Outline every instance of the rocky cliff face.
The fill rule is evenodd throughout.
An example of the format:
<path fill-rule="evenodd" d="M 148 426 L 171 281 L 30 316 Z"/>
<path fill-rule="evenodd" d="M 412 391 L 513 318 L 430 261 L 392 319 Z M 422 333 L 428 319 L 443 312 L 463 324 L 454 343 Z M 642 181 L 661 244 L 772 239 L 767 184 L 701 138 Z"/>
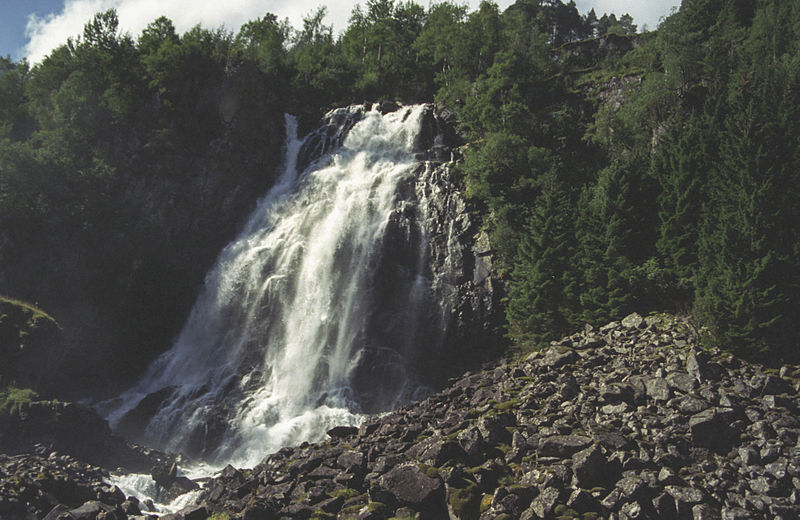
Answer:
<path fill-rule="evenodd" d="M 429 231 L 429 259 L 434 291 L 442 318 L 438 333 L 442 335 L 442 345 L 438 355 L 428 353 L 426 362 L 439 376 L 453 376 L 497 358 L 502 354 L 504 344 L 498 332 L 504 322 L 504 314 L 500 303 L 504 290 L 493 269 L 492 257 L 493 253 L 488 236 L 468 209 L 463 193 L 463 189 L 454 173 L 458 157 L 458 147 L 462 143 L 454 131 L 448 115 L 432 111 L 427 119 L 420 137 L 423 156 L 428 162 L 417 178 L 415 190 L 419 199 L 429 201 L 426 212 L 422 217 Z"/>
<path fill-rule="evenodd" d="M 799 383 L 797 367 L 786 366 L 776 373 L 716 351 L 700 351 L 692 328 L 686 320 L 665 315 L 643 318 L 634 314 L 622 321 L 572 335 L 525 359 L 455 379 L 447 389 L 421 402 L 355 428 L 332 429 L 329 443 L 283 449 L 247 472 L 229 468 L 207 484 L 199 503 L 170 518 L 189 518 L 223 511 L 235 518 L 336 518 L 343 519 L 426 518 L 479 519 L 592 518 L 796 518 L 800 512 Z"/>

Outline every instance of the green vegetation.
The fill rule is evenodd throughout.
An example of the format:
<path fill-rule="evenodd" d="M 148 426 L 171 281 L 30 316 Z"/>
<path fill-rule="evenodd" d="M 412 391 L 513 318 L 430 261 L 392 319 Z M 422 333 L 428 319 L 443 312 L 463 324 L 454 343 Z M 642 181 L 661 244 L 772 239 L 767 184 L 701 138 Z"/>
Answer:
<path fill-rule="evenodd" d="M 32 389 L 22 389 L 9 386 L 0 390 L 0 417 L 4 417 L 18 412 L 22 405 L 38 400 L 38 396 Z"/>
<path fill-rule="evenodd" d="M 58 322 L 51 316 L 48 313 L 32 304 L 15 299 L 0 295 L 0 308 L 16 307 L 24 311 L 29 317 L 26 323 L 29 326 L 34 326 L 42 319 L 49 321 L 58 327 Z"/>
<path fill-rule="evenodd" d="M 344 487 L 346 488 L 341 488 L 333 490 L 329 495 L 333 498 L 341 497 L 345 500 L 350 500 L 348 499 L 354 498 L 361 495 L 359 491 L 354 489 Z"/>
<path fill-rule="evenodd" d="M 448 491 L 448 503 L 454 514 L 459 518 L 477 518 L 481 500 L 481 493 L 477 486 L 474 482 L 463 479 L 460 487 L 451 486 Z"/>
<path fill-rule="evenodd" d="M 634 311 L 691 311 L 704 340 L 735 352 L 777 362 L 798 360 L 800 297 L 800 107 L 800 1 L 688 0 L 655 31 L 639 36 L 630 16 L 579 14 L 573 1 L 518 0 L 504 11 L 486 0 L 474 11 L 450 1 L 424 6 L 391 0 L 370 0 L 353 11 L 348 27 L 338 36 L 324 22 L 325 8 L 309 13 L 301 28 L 292 28 L 271 13 L 245 24 L 236 34 L 197 27 L 178 35 L 170 19 L 157 18 L 139 35 L 120 34 L 114 10 L 95 15 L 80 36 L 57 48 L 39 64 L 0 60 L 0 291 L 43 303 L 72 334 L 67 360 L 94 376 L 84 381 L 125 380 L 167 345 L 180 325 L 214 251 L 204 250 L 230 236 L 211 210 L 195 216 L 190 184 L 202 184 L 200 155 L 230 169 L 214 192 L 248 191 L 255 172 L 269 171 L 280 145 L 279 118 L 284 110 L 299 114 L 306 125 L 330 106 L 383 98 L 435 102 L 457 114 L 461 134 L 468 140 L 459 172 L 471 208 L 491 237 L 500 274 L 508 283 L 507 332 L 519 350 L 535 348 L 587 322 L 598 324 Z M 164 224 L 188 217 L 189 224 L 165 231 Z M 208 155 L 222 143 L 227 143 L 222 159 Z M 150 190 L 159 187 L 170 195 L 155 197 Z M 271 146 L 253 136 L 269 135 Z"/>
<path fill-rule="evenodd" d="M 439 469 L 433 466 L 420 462 L 418 462 L 417 465 L 418 469 L 427 476 L 431 478 L 439 478 L 440 474 Z"/>
<path fill-rule="evenodd" d="M 0 361 L 0 387 L 14 383 L 27 384 L 17 366 L 20 358 L 28 350 L 27 345 L 32 334 L 42 325 L 49 325 L 54 329 L 60 328 L 57 322 L 49 314 L 35 306 L 25 302 L 0 295 Z"/>

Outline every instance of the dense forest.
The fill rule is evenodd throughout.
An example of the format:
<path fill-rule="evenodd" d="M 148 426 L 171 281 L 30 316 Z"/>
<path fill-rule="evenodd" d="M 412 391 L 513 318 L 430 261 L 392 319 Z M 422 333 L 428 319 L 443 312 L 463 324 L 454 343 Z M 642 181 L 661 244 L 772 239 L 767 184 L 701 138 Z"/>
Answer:
<path fill-rule="evenodd" d="M 0 58 L 0 293 L 40 305 L 64 327 L 67 345 L 51 368 L 87 377 L 80 390 L 96 390 L 132 379 L 180 328 L 205 270 L 271 178 L 279 156 L 283 111 L 298 114 L 306 127 L 332 106 L 383 99 L 434 103 L 454 115 L 465 142 L 459 176 L 473 212 L 480 217 L 494 245 L 498 270 L 507 284 L 507 335 L 517 349 L 533 348 L 587 323 L 598 324 L 637 311 L 667 310 L 690 314 L 705 342 L 765 361 L 798 360 L 800 305 L 800 0 L 687 0 L 653 32 L 639 33 L 630 16 L 580 14 L 571 0 L 519 0 L 502 12 L 495 3 L 484 2 L 474 11 L 455 3 L 420 4 L 390 0 L 370 0 L 353 11 L 348 27 L 339 35 L 325 24 L 325 8 L 312 12 L 298 29 L 270 14 L 246 24 L 236 33 L 196 27 L 180 36 L 166 17 L 155 20 L 139 35 L 121 34 L 114 10 L 95 15 L 82 32 L 35 65 Z M 210 179 L 197 173 L 214 169 L 218 175 Z"/>

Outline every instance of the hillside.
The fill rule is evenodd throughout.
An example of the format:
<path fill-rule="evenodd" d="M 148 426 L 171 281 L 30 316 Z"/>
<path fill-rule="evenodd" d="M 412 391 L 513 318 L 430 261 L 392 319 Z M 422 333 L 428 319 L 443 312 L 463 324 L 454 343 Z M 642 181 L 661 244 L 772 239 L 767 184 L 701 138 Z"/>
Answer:
<path fill-rule="evenodd" d="M 428 7 L 379 0 L 358 8 L 341 36 L 324 24 L 324 7 L 308 16 L 302 28 L 290 28 L 271 14 L 245 24 L 237 34 L 199 27 L 180 35 L 166 17 L 155 20 L 139 35 L 121 34 L 115 10 L 99 13 L 86 24 L 83 35 L 60 46 L 36 66 L 0 59 L 0 292 L 40 304 L 62 325 L 59 364 L 45 358 L 38 390 L 76 397 L 112 395 L 131 384 L 180 331 L 212 262 L 274 180 L 280 163 L 284 112 L 297 115 L 304 134 L 328 108 L 378 99 L 437 103 L 457 125 L 465 144 L 458 176 L 472 218 L 490 238 L 496 272 L 507 282 L 506 319 L 498 323 L 519 350 L 535 348 L 587 322 L 596 325 L 634 311 L 691 312 L 704 331 L 704 346 L 721 346 L 753 360 L 797 361 L 800 255 L 796 249 L 800 193 L 796 149 L 800 11 L 797 2 L 690 0 L 652 32 L 638 36 L 630 18 L 578 13 L 573 2 L 520 0 L 505 10 L 487 1 L 474 11 L 445 2 Z"/>
<path fill-rule="evenodd" d="M 722 352 L 699 350 L 695 330 L 684 318 L 661 314 L 644 317 L 634 314 L 622 320 L 564 337 L 542 352 L 452 380 L 447 388 L 423 401 L 353 428 L 342 427 L 331 430 L 326 443 L 284 448 L 253 468 L 237 469 L 230 466 L 206 483 L 196 504 L 166 518 L 272 518 L 357 519 L 416 518 L 434 519 L 643 518 L 796 518 L 799 513 L 798 462 L 800 367 L 784 366 L 778 372 Z M 4 490 L 33 485 L 48 490 L 46 481 L 27 483 L 25 473 L 17 470 L 18 481 L 3 479 Z M 109 491 L 102 500 L 120 514 L 125 497 Z M 38 461 L 45 469 L 61 463 L 55 457 Z M 59 498 L 72 509 L 81 503 Z"/>

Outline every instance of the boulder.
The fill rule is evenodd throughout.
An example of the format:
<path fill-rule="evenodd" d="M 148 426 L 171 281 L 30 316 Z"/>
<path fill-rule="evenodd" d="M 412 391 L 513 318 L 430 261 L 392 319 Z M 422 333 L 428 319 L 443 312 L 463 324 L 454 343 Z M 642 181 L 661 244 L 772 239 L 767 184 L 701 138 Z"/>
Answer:
<path fill-rule="evenodd" d="M 540 439 L 537 451 L 540 457 L 550 457 L 567 458 L 591 445 L 593 440 L 589 437 L 580 435 L 555 435 Z"/>
<path fill-rule="evenodd" d="M 427 475 L 417 464 L 409 463 L 397 467 L 377 479 L 380 487 L 392 495 L 400 505 L 407 506 L 426 515 L 432 515 L 435 519 L 437 515 L 446 516 L 445 495 L 444 483 L 438 476 L 434 477 Z"/>
<path fill-rule="evenodd" d="M 611 483 L 615 482 L 618 475 L 598 445 L 594 445 L 577 453 L 572 456 L 572 469 L 576 486 L 585 489 L 590 489 L 596 487 L 604 487 Z"/>
<path fill-rule="evenodd" d="M 730 428 L 730 424 L 734 421 L 735 411 L 730 408 L 712 408 L 693 415 L 689 420 L 689 426 L 692 440 L 695 445 L 720 452 L 727 452 L 731 444 L 738 441 L 739 435 L 736 431 Z"/>
<path fill-rule="evenodd" d="M 332 428 L 327 431 L 327 435 L 332 438 L 345 438 L 357 435 L 359 431 L 359 427 L 341 426 L 337 426 Z"/>
<path fill-rule="evenodd" d="M 629 329 L 634 328 L 632 329 L 638 328 L 642 326 L 644 322 L 642 316 L 637 313 L 632 313 L 625 317 L 622 321 L 622 326 Z"/>

